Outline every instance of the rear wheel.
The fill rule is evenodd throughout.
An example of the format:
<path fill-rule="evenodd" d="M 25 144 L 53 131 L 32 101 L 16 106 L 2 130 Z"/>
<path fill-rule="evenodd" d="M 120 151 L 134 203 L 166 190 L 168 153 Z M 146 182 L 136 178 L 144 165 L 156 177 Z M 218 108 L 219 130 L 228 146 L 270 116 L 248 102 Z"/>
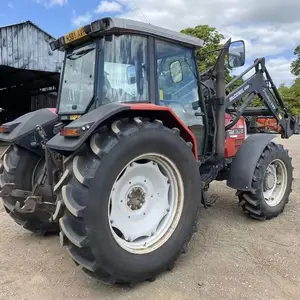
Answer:
<path fill-rule="evenodd" d="M 263 152 L 256 166 L 256 167 L 252 182 L 254 193 L 248 192 L 238 192 L 240 204 L 244 211 L 248 213 L 253 218 L 263 220 L 270 219 L 279 215 L 284 209 L 289 200 L 289 197 L 292 190 L 293 172 L 291 161 L 292 160 L 287 151 L 282 145 L 271 142 L 267 146 Z"/>
<path fill-rule="evenodd" d="M 191 149 L 179 135 L 177 129 L 171 130 L 163 126 L 160 121 L 150 122 L 137 118 L 133 120 L 124 120 L 114 123 L 111 128 L 94 134 L 83 152 L 66 161 L 66 169 L 62 182 L 69 176 L 68 184 L 62 186 L 59 197 L 66 206 L 65 214 L 59 221 L 61 228 L 61 240 L 76 263 L 81 265 L 85 271 L 103 281 L 111 283 L 136 283 L 140 281 L 152 279 L 165 270 L 172 268 L 177 258 L 185 249 L 195 229 L 197 215 L 201 200 L 200 176 Z"/>
<path fill-rule="evenodd" d="M 15 184 L 15 188 L 17 189 L 31 192 L 39 174 L 40 174 L 43 164 L 43 159 L 32 153 L 22 148 L 15 146 L 10 146 L 4 155 L 1 167 L 0 180 L 0 187 L 3 188 L 4 184 L 9 183 Z M 23 214 L 16 211 L 16 203 L 19 202 L 21 207 L 23 206 L 26 197 L 19 195 L 14 196 L 12 195 L 4 195 L 2 198 L 5 210 L 14 220 L 18 224 L 22 226 L 26 229 L 41 235 L 47 234 L 58 233 L 59 229 L 58 225 L 50 222 L 49 221 L 51 214 L 46 212 L 40 213 Z M 47 194 L 45 188 L 40 191 Z"/>

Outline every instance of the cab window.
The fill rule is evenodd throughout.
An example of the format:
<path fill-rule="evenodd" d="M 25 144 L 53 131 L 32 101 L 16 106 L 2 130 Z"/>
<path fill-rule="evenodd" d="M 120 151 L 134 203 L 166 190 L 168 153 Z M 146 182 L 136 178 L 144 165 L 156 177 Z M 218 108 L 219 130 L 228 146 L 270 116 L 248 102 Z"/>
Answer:
<path fill-rule="evenodd" d="M 193 56 L 193 49 L 187 48 L 182 46 L 169 43 L 162 41 L 156 41 L 157 68 L 158 86 L 158 94 L 159 104 L 171 107 L 174 111 L 186 125 L 191 126 L 196 124 L 199 125 L 203 125 L 202 117 L 195 116 L 196 111 L 200 111 L 196 65 Z"/>

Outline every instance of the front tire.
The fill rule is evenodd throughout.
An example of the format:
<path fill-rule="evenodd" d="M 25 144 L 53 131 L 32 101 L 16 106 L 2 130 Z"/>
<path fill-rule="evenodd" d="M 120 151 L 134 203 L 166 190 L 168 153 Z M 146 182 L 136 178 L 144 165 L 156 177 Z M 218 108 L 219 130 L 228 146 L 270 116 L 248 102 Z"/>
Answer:
<path fill-rule="evenodd" d="M 238 192 L 239 202 L 243 210 L 252 218 L 262 220 L 271 219 L 278 216 L 284 209 L 289 200 L 290 193 L 292 192 L 293 171 L 292 162 L 291 164 L 292 159 L 289 155 L 287 150 L 280 144 L 270 142 L 264 150 L 256 166 L 252 182 L 253 193 L 249 192 Z"/>
<path fill-rule="evenodd" d="M 94 134 L 86 148 L 72 159 L 67 159 L 64 180 L 69 177 L 68 183 L 61 188 L 59 197 L 66 207 L 65 214 L 59 221 L 61 229 L 61 240 L 76 263 L 82 266 L 85 271 L 103 281 L 110 283 L 124 283 L 131 284 L 152 279 L 165 270 L 172 268 L 177 258 L 185 249 L 194 231 L 201 200 L 200 175 L 190 147 L 178 134 L 178 129 L 171 130 L 163 126 L 160 121 L 150 122 L 137 118 L 115 122 L 109 129 Z"/>

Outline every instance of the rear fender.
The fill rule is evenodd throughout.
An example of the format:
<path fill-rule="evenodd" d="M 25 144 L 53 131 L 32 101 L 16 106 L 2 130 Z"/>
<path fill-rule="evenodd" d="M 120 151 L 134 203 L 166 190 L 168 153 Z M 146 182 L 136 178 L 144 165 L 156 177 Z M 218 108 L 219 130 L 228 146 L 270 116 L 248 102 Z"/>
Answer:
<path fill-rule="evenodd" d="M 44 129 L 49 139 L 53 136 L 53 128 L 54 124 L 58 121 L 58 117 L 55 112 L 51 109 L 46 108 L 27 113 L 10 122 L 5 123 L 1 125 L 5 127 L 10 131 L 7 133 L 0 133 L 0 141 L 10 143 L 14 143 L 19 145 L 27 149 L 36 153 L 41 154 L 42 150 L 39 148 L 35 148 L 31 146 L 31 142 L 35 140 L 36 125 L 41 125 Z"/>
<path fill-rule="evenodd" d="M 73 128 L 80 129 L 80 136 L 75 138 L 65 137 L 58 134 L 48 141 L 47 145 L 49 148 L 59 152 L 73 152 L 79 149 L 82 144 L 91 136 L 94 131 L 102 125 L 108 124 L 115 120 L 126 117 L 133 117 L 137 116 L 155 118 L 162 120 L 165 126 L 171 128 L 176 127 L 180 130 L 180 134 L 185 141 L 191 143 L 195 157 L 198 159 L 198 156 L 195 137 L 185 124 L 184 124 L 169 107 L 159 106 L 152 104 L 131 104 L 111 103 L 100 107 L 84 115 L 65 126 L 64 129 Z"/>
<path fill-rule="evenodd" d="M 189 129 L 170 107 L 164 106 L 160 106 L 152 104 L 133 104 L 129 107 L 134 111 L 139 111 L 139 115 L 143 116 L 144 115 L 152 118 L 156 118 L 163 121 L 165 126 L 171 128 L 175 127 L 179 129 L 181 137 L 188 143 L 191 143 L 194 156 L 198 161 L 198 155 L 197 142 L 195 137 L 191 130 Z"/>
<path fill-rule="evenodd" d="M 227 185 L 232 188 L 236 190 L 247 191 L 251 191 L 252 187 L 252 181 L 256 165 L 262 153 L 271 140 L 275 138 L 274 134 L 253 134 L 247 138 L 239 148 L 236 154 L 231 163 L 227 181 Z"/>

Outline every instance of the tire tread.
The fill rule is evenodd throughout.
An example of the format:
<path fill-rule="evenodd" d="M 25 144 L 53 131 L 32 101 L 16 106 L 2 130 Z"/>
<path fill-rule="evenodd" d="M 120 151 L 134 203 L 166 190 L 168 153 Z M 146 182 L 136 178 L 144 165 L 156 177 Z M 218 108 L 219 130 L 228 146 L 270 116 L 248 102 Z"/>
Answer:
<path fill-rule="evenodd" d="M 1 197 L 6 211 L 15 222 L 24 228 L 35 233 L 39 235 L 54 234 L 58 234 L 59 230 L 58 225 L 50 222 L 45 222 L 40 220 L 38 216 L 33 214 L 29 217 L 23 214 L 17 213 L 15 209 L 17 201 L 18 202 L 26 200 L 8 195 L 6 195 Z M 3 162 L 3 166 L 2 171 L 0 174 L 0 188 L 2 188 L 5 183 L 15 183 L 16 181 L 18 169 L 18 165 L 21 160 L 26 158 L 22 155 L 28 155 L 28 151 L 19 148 L 19 147 L 11 145 L 7 149 L 2 157 Z"/>
<path fill-rule="evenodd" d="M 66 242 L 68 251 L 73 260 L 82 267 L 84 271 L 106 283 L 119 283 L 134 284 L 140 281 L 145 281 L 150 280 L 159 274 L 148 274 L 147 276 L 139 278 L 118 278 L 111 267 L 107 266 L 106 262 L 98 262 L 96 265 L 96 261 L 91 251 L 88 240 L 79 231 L 82 227 L 74 225 L 81 224 L 84 228 L 84 219 L 85 203 L 79 204 L 74 195 L 85 194 L 90 183 L 89 179 L 93 177 L 102 160 L 119 141 L 121 139 L 134 134 L 143 127 L 158 128 L 162 130 L 167 130 L 171 133 L 177 135 L 179 131 L 174 128 L 170 129 L 166 127 L 163 127 L 163 123 L 159 120 L 155 120 L 151 122 L 145 119 L 137 118 L 119 120 L 113 123 L 111 128 L 94 133 L 90 140 L 90 146 L 85 156 L 75 156 L 72 163 L 70 159 L 65 166 L 66 169 L 70 169 L 73 174 L 66 185 L 62 187 L 61 192 L 57 195 L 64 203 L 66 207 L 67 223 L 65 218 L 59 222 L 63 224 L 62 230 L 68 241 Z M 196 228 L 196 219 L 192 230 L 186 237 L 185 242 L 177 258 L 186 251 L 187 246 Z M 176 260 L 165 266 L 163 271 L 173 269 Z M 198 216 L 201 202 L 196 209 Z M 191 150 L 190 145 L 185 142 L 187 149 Z M 83 159 L 86 163 L 78 163 Z M 85 195 L 77 199 L 85 199 Z M 90 166 L 87 173 L 87 167 L 83 166 Z M 90 167 L 96 163 L 96 167 Z"/>
<path fill-rule="evenodd" d="M 285 155 L 288 159 L 290 165 L 286 167 L 292 169 L 291 163 L 292 159 L 289 155 L 287 150 L 280 144 L 274 142 L 270 142 L 265 148 L 260 157 L 256 166 L 254 174 L 252 180 L 252 188 L 253 192 L 246 192 L 240 191 L 238 194 L 239 199 L 239 203 L 243 211 L 251 217 L 255 219 L 262 220 L 269 220 L 276 217 L 284 211 L 286 205 L 289 201 L 289 197 L 292 189 L 288 187 L 287 195 L 284 205 L 282 205 L 281 209 L 276 212 L 270 212 L 265 210 L 262 205 L 262 201 L 263 201 L 259 195 L 261 191 L 260 188 L 261 181 L 263 178 L 263 165 L 265 160 L 273 154 L 278 153 Z M 290 180 L 293 181 L 293 176 Z"/>

